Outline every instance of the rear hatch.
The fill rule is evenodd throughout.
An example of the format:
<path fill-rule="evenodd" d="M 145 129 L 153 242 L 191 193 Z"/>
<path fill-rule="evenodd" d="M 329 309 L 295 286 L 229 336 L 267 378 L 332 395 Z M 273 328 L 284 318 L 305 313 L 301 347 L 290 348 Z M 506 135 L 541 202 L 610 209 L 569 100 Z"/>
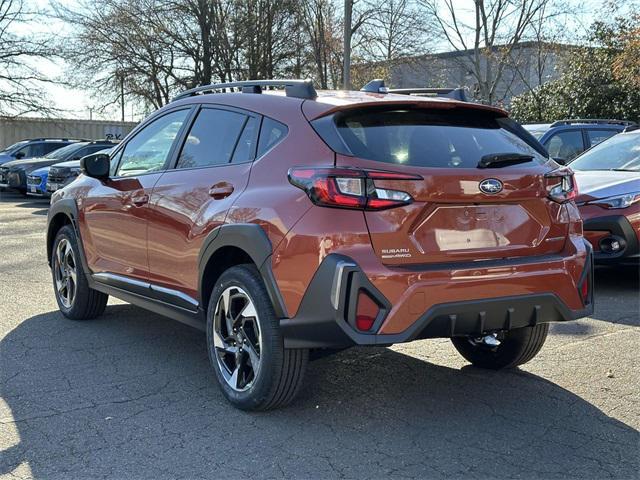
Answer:
<path fill-rule="evenodd" d="M 545 174 L 553 169 L 544 154 L 544 149 L 518 125 L 499 112 L 463 106 L 451 107 L 444 103 L 443 108 L 423 108 L 391 105 L 347 110 L 331 114 L 331 121 L 342 144 L 338 145 L 335 138 L 329 140 L 336 151 L 336 166 L 392 171 L 416 176 L 413 180 L 393 179 L 375 180 L 375 190 L 381 192 L 395 191 L 408 193 L 413 200 L 409 204 L 383 210 L 364 212 L 374 250 L 385 264 L 396 265 L 445 263 L 548 255 L 560 252 L 564 248 L 568 227 L 565 209 L 558 203 L 549 200 Z M 325 118 L 315 122 L 316 130 L 326 139 L 330 120 Z M 483 158 L 488 165 L 478 166 Z"/>

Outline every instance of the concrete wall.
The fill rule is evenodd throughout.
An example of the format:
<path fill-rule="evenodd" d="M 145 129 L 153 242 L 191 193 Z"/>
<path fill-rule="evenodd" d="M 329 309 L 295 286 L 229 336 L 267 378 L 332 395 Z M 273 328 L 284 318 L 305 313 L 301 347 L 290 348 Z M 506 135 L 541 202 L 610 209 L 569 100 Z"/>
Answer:
<path fill-rule="evenodd" d="M 138 124 L 134 122 L 118 122 L 94 120 L 82 120 L 60 119 L 34 118 L 17 117 L 17 118 L 0 117 L 0 149 L 22 139 L 49 137 L 78 138 L 94 140 L 108 138 L 122 139 Z"/>

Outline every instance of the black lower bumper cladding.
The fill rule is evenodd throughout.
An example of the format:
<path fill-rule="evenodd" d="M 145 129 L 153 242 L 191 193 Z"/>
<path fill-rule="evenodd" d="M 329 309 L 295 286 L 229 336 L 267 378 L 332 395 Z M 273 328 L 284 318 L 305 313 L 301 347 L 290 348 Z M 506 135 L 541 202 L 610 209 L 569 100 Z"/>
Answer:
<path fill-rule="evenodd" d="M 554 293 L 533 294 L 439 304 L 429 308 L 409 329 L 397 334 L 370 334 L 357 331 L 354 326 L 355 302 L 359 290 L 365 290 L 381 306 L 372 331 L 378 331 L 391 307 L 390 303 L 372 284 L 353 260 L 343 255 L 331 254 L 325 258 L 313 278 L 304 296 L 296 317 L 280 320 L 286 348 L 344 348 L 356 345 L 387 345 L 428 338 L 447 338 L 455 336 L 479 336 L 484 333 L 533 326 L 539 323 L 574 320 L 589 315 L 593 312 L 593 301 L 581 311 L 570 310 Z M 592 269 L 592 258 L 590 253 L 586 269 Z"/>
<path fill-rule="evenodd" d="M 600 231 L 609 231 L 616 240 L 622 245 L 622 249 L 617 252 L 606 253 L 601 251 L 594 254 L 594 261 L 598 264 L 608 264 L 629 263 L 636 264 L 640 262 L 640 245 L 636 234 L 629 220 L 624 215 L 612 215 L 585 220 L 583 226 L 584 230 Z"/>

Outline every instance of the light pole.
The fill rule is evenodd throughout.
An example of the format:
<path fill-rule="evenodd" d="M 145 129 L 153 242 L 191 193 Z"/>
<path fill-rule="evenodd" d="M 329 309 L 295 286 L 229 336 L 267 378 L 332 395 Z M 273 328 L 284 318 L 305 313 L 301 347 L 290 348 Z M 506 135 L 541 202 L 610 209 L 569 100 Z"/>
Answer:
<path fill-rule="evenodd" d="M 350 76 L 351 52 L 351 34 L 352 14 L 353 0 L 344 0 L 344 20 L 343 43 L 343 88 L 348 91 L 351 87 Z"/>

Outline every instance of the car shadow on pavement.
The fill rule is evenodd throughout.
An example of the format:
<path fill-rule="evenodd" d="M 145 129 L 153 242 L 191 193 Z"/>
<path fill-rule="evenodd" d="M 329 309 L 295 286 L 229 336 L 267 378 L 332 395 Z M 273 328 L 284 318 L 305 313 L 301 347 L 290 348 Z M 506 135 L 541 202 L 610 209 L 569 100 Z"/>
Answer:
<path fill-rule="evenodd" d="M 608 267 L 596 267 L 595 272 L 595 310 L 591 318 L 612 323 L 636 326 L 640 326 L 640 268 L 632 266 L 612 266 Z"/>
<path fill-rule="evenodd" d="M 26 196 L 19 193 L 2 191 L 0 194 L 0 202 L 2 203 L 6 202 L 14 203 L 14 206 L 20 208 L 28 208 L 32 210 L 30 213 L 37 215 L 47 215 L 50 202 L 49 198 L 42 198 Z"/>
<path fill-rule="evenodd" d="M 208 364 L 203 333 L 129 305 L 111 305 L 99 320 L 73 323 L 54 311 L 27 319 L 5 337 L 0 346 L 2 398 L 0 427 L 4 438 L 13 438 L 9 447 L 0 453 L 0 475 L 10 473 L 20 464 L 27 463 L 34 478 L 191 478 L 198 477 L 235 478 L 296 477 L 300 478 L 367 477 L 510 478 L 514 477 L 629 478 L 637 475 L 639 433 L 573 393 L 538 376 L 523 371 L 489 372 L 469 367 L 453 369 L 384 348 L 354 349 L 311 363 L 301 395 L 291 407 L 271 412 L 248 413 L 235 410 L 224 401 Z M 425 352 L 451 348 L 448 342 L 424 343 Z"/>

